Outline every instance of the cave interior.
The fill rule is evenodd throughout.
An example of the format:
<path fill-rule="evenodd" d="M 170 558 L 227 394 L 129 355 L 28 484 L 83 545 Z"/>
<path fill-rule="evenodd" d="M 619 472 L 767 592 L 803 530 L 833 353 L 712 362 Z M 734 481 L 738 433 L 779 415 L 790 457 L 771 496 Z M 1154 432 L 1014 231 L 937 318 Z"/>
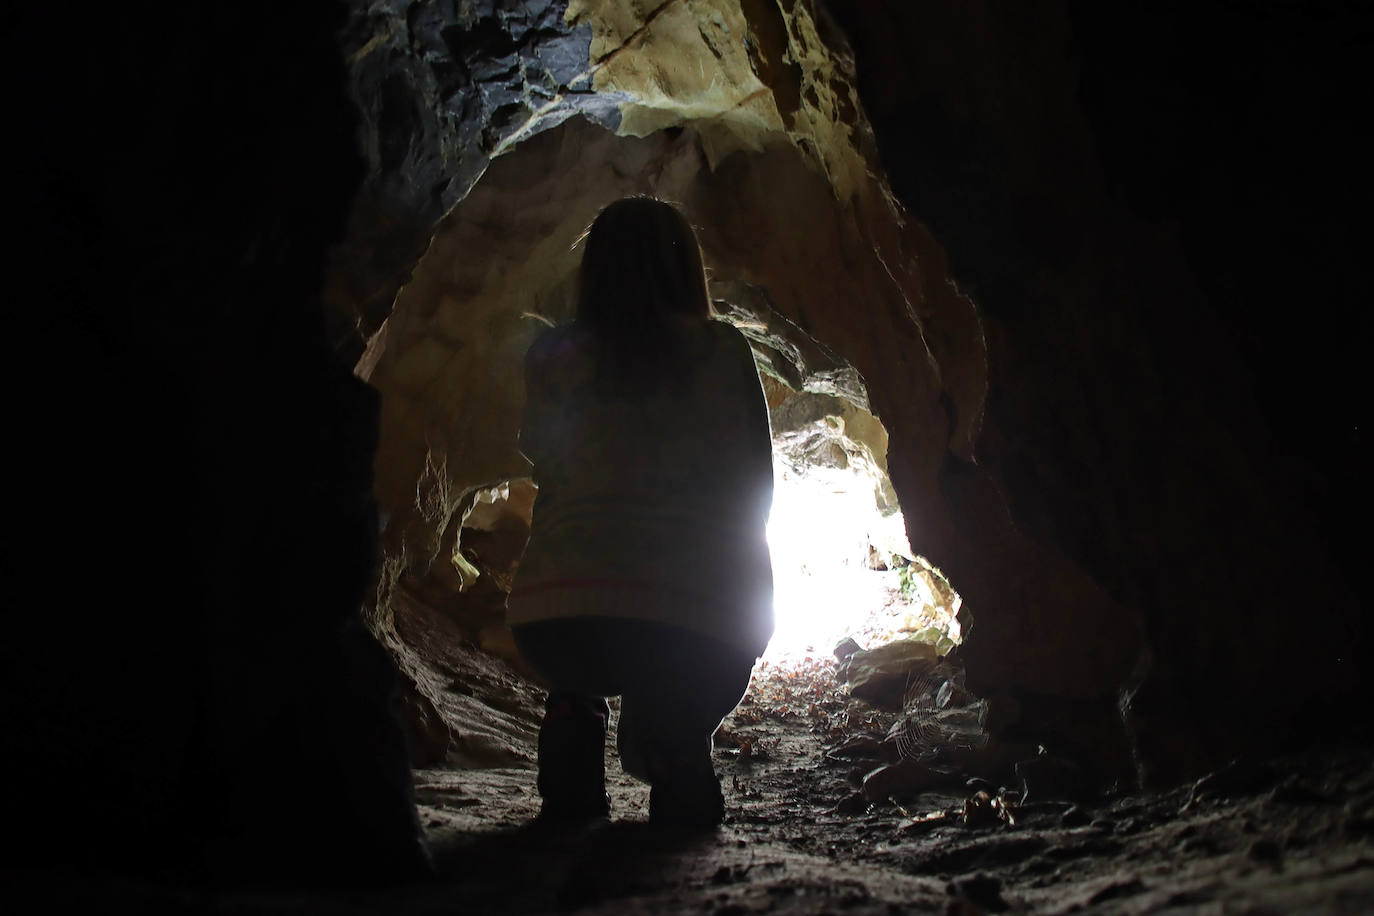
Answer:
<path fill-rule="evenodd" d="M 924 684 L 976 707 L 978 740 L 938 758 L 944 776 L 1012 786 L 1015 753 L 1037 748 L 1096 798 L 1185 800 L 1266 791 L 1335 811 L 1315 849 L 1357 851 L 1349 869 L 1302 872 L 1309 897 L 1282 898 L 1270 848 L 1252 840 L 1239 858 L 1269 867 L 1241 901 L 1374 901 L 1368 849 L 1374 790 L 1349 761 L 1369 759 L 1367 635 L 1359 532 L 1367 515 L 1357 247 L 1368 197 L 1368 148 L 1358 127 L 1360 34 L 1344 4 L 1239 6 L 854 0 L 386 0 L 273 4 L 6 13 L 4 68 L 12 127 L 12 309 L 24 355 L 8 362 L 18 525 L 13 577 L 40 587 L 12 607 L 4 648 L 5 814 L 24 888 L 54 894 L 51 868 L 139 877 L 154 884 L 72 883 L 92 895 L 258 882 L 386 885 L 430 875 L 485 888 L 471 908 L 522 913 L 551 905 L 511 890 L 536 860 L 577 861 L 572 841 L 526 838 L 539 693 L 503 624 L 504 598 L 527 535 L 534 488 L 518 444 L 524 351 L 538 329 L 571 317 L 580 233 L 605 203 L 638 193 L 675 201 L 699 230 L 717 314 L 749 337 L 770 406 L 780 479 L 857 482 L 868 510 L 848 543 L 859 578 L 804 583 L 818 604 L 875 606 L 919 590 L 920 623 L 848 652 L 921 631 Z M 843 905 L 958 898 L 987 911 L 1148 900 L 1144 883 L 1031 885 L 1034 869 L 996 835 L 956 862 L 908 802 L 839 774 L 823 785 L 839 843 L 866 843 L 848 822 L 900 811 L 910 854 L 891 885 Z M 745 841 L 817 852 L 815 835 L 763 815 L 730 821 L 715 852 L 653 846 L 652 868 L 680 876 L 672 906 L 700 910 L 711 888 L 746 886 Z M 858 702 L 857 663 L 803 639 L 759 678 L 755 711 L 791 680 L 822 683 L 811 704 Z M 732 718 L 717 743 L 726 767 L 807 754 L 795 729 L 761 739 Z M 558 883 L 557 907 L 673 909 L 642 880 L 610 893 L 595 879 Z M 834 853 L 834 870 L 796 890 L 796 912 L 823 911 L 854 878 Z M 838 501 L 794 510 L 820 533 L 844 531 Z M 609 867 L 642 853 L 632 832 L 598 846 Z M 790 784 L 765 778 L 745 813 L 783 804 Z M 912 721 L 910 667 L 882 725 Z"/>

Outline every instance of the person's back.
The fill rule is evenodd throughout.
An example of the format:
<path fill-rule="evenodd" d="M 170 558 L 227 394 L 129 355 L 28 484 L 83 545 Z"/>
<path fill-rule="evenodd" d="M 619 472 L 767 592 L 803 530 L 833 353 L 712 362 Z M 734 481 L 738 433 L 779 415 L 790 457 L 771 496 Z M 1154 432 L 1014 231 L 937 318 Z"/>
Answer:
<path fill-rule="evenodd" d="M 772 633 L 772 582 L 765 530 L 773 483 L 767 410 L 748 344 L 736 329 L 710 320 L 699 251 L 689 223 L 668 204 L 639 197 L 608 206 L 589 232 L 578 321 L 541 334 L 526 358 L 527 403 L 521 441 L 539 487 L 529 543 L 510 597 L 508 617 L 524 656 L 553 686 L 540 742 L 540 787 L 546 816 L 601 814 L 607 810 L 601 757 L 608 695 L 623 695 L 619 748 L 626 770 L 652 783 L 651 820 L 675 823 L 718 823 L 722 811 L 719 787 L 710 764 L 710 735 L 743 694 L 752 665 Z"/>
<path fill-rule="evenodd" d="M 531 539 L 518 573 L 508 618 L 512 624 L 588 613 L 646 619 L 689 628 L 759 655 L 772 631 L 772 578 L 764 533 L 771 490 L 771 451 L 766 412 L 747 343 L 737 330 L 713 321 L 682 329 L 692 360 L 683 377 L 652 389 L 606 392 L 596 384 L 596 343 L 577 326 L 548 331 L 530 350 L 531 374 L 538 377 L 522 434 L 522 447 L 534 464 L 539 490 Z M 644 589 L 661 590 L 656 602 L 644 603 Z"/>

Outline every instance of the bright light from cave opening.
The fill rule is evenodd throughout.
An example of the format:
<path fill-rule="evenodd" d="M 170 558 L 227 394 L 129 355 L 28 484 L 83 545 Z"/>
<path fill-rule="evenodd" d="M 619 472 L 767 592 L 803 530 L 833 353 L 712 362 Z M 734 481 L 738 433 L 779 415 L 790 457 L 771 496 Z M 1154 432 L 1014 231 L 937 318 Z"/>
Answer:
<path fill-rule="evenodd" d="M 775 493 L 768 530 L 775 584 L 775 634 L 763 659 L 782 666 L 810 656 L 828 656 L 839 641 L 850 636 L 866 649 L 904 636 L 947 645 L 960 642 L 959 597 L 937 571 L 910 552 L 900 511 L 883 514 L 874 495 L 874 478 L 854 468 L 814 467 L 798 469 L 775 457 Z"/>

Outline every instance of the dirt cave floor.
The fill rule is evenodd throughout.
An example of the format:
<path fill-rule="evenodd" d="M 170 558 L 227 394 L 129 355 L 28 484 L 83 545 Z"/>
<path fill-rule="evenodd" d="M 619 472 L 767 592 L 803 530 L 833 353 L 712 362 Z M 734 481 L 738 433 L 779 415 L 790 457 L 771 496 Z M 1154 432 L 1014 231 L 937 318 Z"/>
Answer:
<path fill-rule="evenodd" d="M 614 756 L 614 714 L 606 767 L 614 807 L 611 822 L 555 830 L 533 822 L 539 805 L 530 768 L 418 771 L 416 777 L 422 817 L 441 871 L 441 883 L 404 901 L 416 912 L 750 913 L 1043 912 L 1374 912 L 1374 775 L 1367 752 L 1346 751 L 1231 766 L 1175 790 L 1144 795 L 1120 793 L 1080 804 L 1038 796 L 1034 788 L 999 817 L 996 806 L 969 804 L 978 784 L 923 793 L 902 804 L 886 800 L 870 804 L 857 789 L 860 776 L 878 763 L 854 758 L 882 739 L 897 716 L 874 711 L 835 684 L 833 660 L 815 660 L 799 668 L 765 668 L 757 672 L 749 696 L 717 735 L 716 763 L 728 796 L 726 822 L 718 832 L 697 837 L 664 837 L 648 827 L 648 788 L 623 775 Z"/>
<path fill-rule="evenodd" d="M 665 836 L 648 826 L 648 788 L 623 774 L 614 755 L 614 711 L 606 765 L 613 809 L 612 820 L 556 829 L 536 822 L 535 772 L 529 760 L 484 767 L 423 769 L 415 773 L 420 814 L 440 875 L 430 884 L 384 891 L 235 893 L 192 897 L 195 910 L 223 913 L 652 914 L 852 913 L 1135 912 L 1374 913 L 1374 770 L 1367 750 L 1347 750 L 1232 765 L 1177 789 L 1146 794 L 1120 792 L 1075 804 L 1031 783 L 1021 801 L 1010 795 L 1004 815 L 987 802 L 1003 787 L 968 785 L 961 778 L 897 802 L 866 799 L 858 784 L 879 763 L 869 757 L 899 718 L 854 699 L 836 681 L 834 660 L 816 659 L 799 668 L 765 667 L 757 671 L 749 695 L 717 735 L 715 761 L 726 792 L 726 821 L 718 831 L 686 837 Z M 532 725 L 538 718 L 538 690 L 501 664 L 470 649 L 480 662 L 466 687 Z M 184 893 L 138 886 L 67 883 L 57 899 L 103 903 L 114 909 L 181 911 Z"/>

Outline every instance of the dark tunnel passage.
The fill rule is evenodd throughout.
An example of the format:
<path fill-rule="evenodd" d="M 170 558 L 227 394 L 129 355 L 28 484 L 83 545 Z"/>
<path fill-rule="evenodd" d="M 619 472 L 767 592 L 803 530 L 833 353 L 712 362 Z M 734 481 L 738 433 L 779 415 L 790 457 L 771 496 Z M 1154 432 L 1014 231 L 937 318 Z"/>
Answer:
<path fill-rule="evenodd" d="M 1368 772 L 1368 633 L 1357 531 L 1367 507 L 1353 229 L 1369 193 L 1355 121 L 1357 32 L 1344 6 L 1179 11 L 1119 5 L 780 0 L 476 0 L 80 10 L 32 7 L 4 14 L 2 64 L 11 135 L 9 396 L 14 597 L 0 653 L 6 761 L 0 812 L 14 856 L 2 869 L 12 900 L 37 906 L 603 913 L 1239 909 L 1350 911 L 1370 906 L 1374 783 Z M 776 468 L 821 501 L 775 505 L 782 537 L 810 526 L 798 589 L 827 625 L 756 666 L 749 695 L 717 733 L 713 760 L 728 801 L 724 826 L 707 836 L 667 837 L 648 829 L 646 791 L 607 752 L 612 821 L 570 833 L 540 828 L 533 764 L 543 694 L 511 643 L 503 603 L 529 527 L 529 466 L 517 449 L 523 355 L 537 329 L 570 316 L 579 231 L 610 200 L 645 192 L 678 202 L 699 232 L 717 313 L 749 338 L 772 413 Z M 847 560 L 827 579 L 808 551 L 822 535 L 844 542 Z M 847 627 L 838 612 L 877 607 L 888 617 Z"/>

